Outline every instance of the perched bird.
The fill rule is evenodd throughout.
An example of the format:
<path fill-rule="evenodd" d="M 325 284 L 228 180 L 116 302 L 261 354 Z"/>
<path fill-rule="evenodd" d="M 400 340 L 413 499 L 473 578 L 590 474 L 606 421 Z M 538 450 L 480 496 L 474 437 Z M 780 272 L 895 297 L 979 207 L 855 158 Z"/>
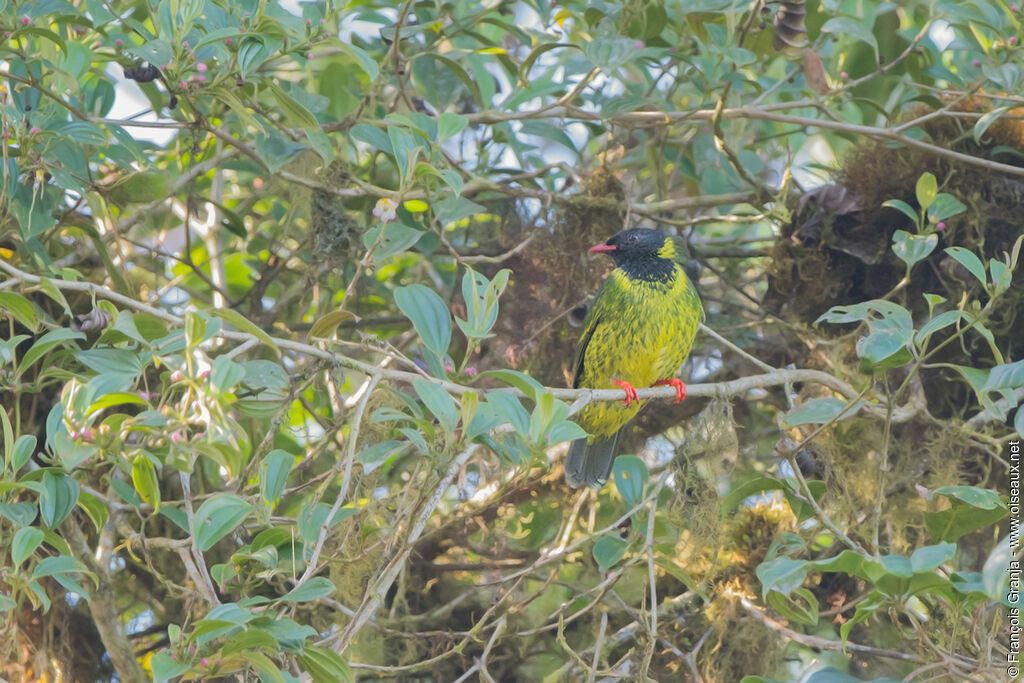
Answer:
<path fill-rule="evenodd" d="M 697 292 L 682 268 L 675 259 L 676 254 L 673 239 L 653 229 L 628 229 L 591 248 L 591 252 L 609 254 L 617 266 L 606 279 L 584 321 L 583 330 L 576 354 L 573 386 L 599 389 L 622 388 L 625 392 L 625 408 L 611 402 L 591 402 L 579 413 L 578 422 L 590 435 L 572 442 L 565 465 L 567 481 L 573 488 L 583 484 L 600 489 L 607 481 L 612 469 L 620 430 L 642 407 L 634 388 L 668 384 L 677 388 L 676 404 L 685 397 L 685 385 L 675 375 L 690 352 L 703 312 Z"/>

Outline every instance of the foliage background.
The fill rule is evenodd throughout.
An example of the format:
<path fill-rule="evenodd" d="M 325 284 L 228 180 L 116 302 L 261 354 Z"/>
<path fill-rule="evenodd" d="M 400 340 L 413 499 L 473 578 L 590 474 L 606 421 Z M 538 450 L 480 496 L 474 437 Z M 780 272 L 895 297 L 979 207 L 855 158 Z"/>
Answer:
<path fill-rule="evenodd" d="M 4 463 L 0 491 L 0 657 L 8 680 L 217 679 L 593 680 L 604 676 L 666 680 L 1005 680 L 1011 548 L 1010 441 L 1024 432 L 1020 251 L 1024 193 L 1021 9 L 1004 1 L 612 2 L 269 2 L 0 0 L 4 50 L 0 384 Z M 620 392 L 566 391 L 577 325 L 608 266 L 584 251 L 626 225 L 658 226 L 684 241 L 709 317 L 683 375 L 691 380 L 689 398 L 677 407 L 657 399 L 631 428 L 612 483 L 598 494 L 566 488 L 560 466 L 574 413 L 586 400 L 618 400 Z"/>

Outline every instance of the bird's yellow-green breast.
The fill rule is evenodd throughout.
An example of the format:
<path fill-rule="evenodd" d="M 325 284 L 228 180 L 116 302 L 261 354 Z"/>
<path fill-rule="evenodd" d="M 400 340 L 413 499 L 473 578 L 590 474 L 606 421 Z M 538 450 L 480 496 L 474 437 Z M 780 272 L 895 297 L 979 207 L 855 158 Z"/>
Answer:
<path fill-rule="evenodd" d="M 637 388 L 647 387 L 659 381 L 673 378 L 690 352 L 703 312 L 696 290 L 678 263 L 672 239 L 655 230 L 631 229 L 619 233 L 592 250 L 608 253 L 616 262 L 616 267 L 604 282 L 585 320 L 575 363 L 574 387 L 616 389 L 615 380 L 624 381 Z M 619 402 L 592 402 L 579 413 L 578 422 L 589 434 L 588 442 L 573 444 L 567 464 L 567 475 L 574 486 L 584 482 L 592 486 L 601 486 L 607 479 L 615 453 L 615 433 L 641 409 L 641 401 L 625 407 Z"/>

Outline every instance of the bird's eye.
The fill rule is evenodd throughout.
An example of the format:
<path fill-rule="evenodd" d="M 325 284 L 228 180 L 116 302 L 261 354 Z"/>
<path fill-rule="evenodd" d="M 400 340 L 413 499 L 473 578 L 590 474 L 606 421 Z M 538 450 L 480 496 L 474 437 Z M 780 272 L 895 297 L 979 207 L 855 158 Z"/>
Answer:
<path fill-rule="evenodd" d="M 639 236 L 637 233 L 633 233 L 629 235 L 629 241 L 633 243 L 635 243 L 639 241 Z"/>

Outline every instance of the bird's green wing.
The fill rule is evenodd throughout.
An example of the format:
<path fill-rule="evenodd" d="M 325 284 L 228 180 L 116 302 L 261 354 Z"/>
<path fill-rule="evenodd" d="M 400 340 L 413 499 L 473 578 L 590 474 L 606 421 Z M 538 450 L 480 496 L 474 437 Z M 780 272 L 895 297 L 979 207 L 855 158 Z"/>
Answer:
<path fill-rule="evenodd" d="M 596 329 L 603 321 L 603 312 L 606 307 L 602 303 L 602 295 L 605 289 L 603 284 L 584 320 L 583 330 L 578 345 L 574 362 L 573 388 L 579 388 L 579 383 L 584 372 L 584 361 L 587 347 Z"/>

